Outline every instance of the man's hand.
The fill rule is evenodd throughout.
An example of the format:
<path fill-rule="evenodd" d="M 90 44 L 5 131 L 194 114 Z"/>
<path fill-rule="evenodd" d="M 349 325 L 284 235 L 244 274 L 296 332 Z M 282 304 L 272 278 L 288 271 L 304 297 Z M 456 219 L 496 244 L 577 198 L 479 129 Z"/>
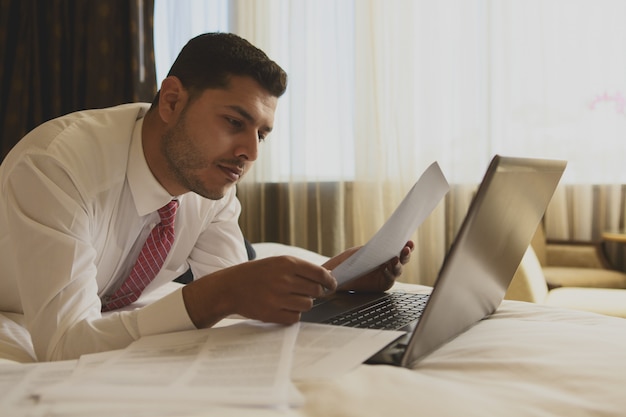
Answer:
<path fill-rule="evenodd" d="M 402 249 L 399 255 L 382 264 L 376 269 L 352 281 L 337 288 L 338 291 L 349 291 L 347 290 L 374 292 L 380 292 L 385 291 L 392 287 L 396 280 L 402 273 L 404 265 L 409 262 L 411 254 L 414 248 L 414 242 L 408 241 Z M 347 250 L 327 261 L 323 266 L 328 269 L 332 270 L 358 250 L 361 247 L 356 247 Z"/>
<path fill-rule="evenodd" d="M 289 256 L 278 256 L 248 262 L 221 270 L 196 280 L 183 288 L 183 298 L 190 318 L 198 328 L 210 327 L 229 314 L 239 314 L 248 318 L 283 324 L 291 324 L 299 321 L 301 312 L 310 310 L 313 304 L 313 298 L 321 297 L 327 291 L 335 291 L 337 284 L 327 269 L 304 260 Z"/>

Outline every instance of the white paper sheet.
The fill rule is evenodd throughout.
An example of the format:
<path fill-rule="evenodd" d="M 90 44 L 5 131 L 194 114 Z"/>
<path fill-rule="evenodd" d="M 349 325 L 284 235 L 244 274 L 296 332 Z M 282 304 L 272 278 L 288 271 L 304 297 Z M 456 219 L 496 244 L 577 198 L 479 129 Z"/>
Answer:
<path fill-rule="evenodd" d="M 215 328 L 146 337 L 121 350 L 81 356 L 78 361 L 0 367 L 6 375 L 0 375 L 0 411 L 11 410 L 11 417 L 59 416 L 68 417 L 108 417 L 112 415 L 143 417 L 215 415 L 226 416 L 261 416 L 279 411 L 282 416 L 292 415 L 291 411 L 303 405 L 304 399 L 292 381 L 335 378 L 350 371 L 403 333 L 305 323 L 287 327 L 246 320 L 224 320 Z"/>
<path fill-rule="evenodd" d="M 113 398 L 122 402 L 153 402 L 160 403 L 177 402 L 213 405 L 217 404 L 279 407 L 288 405 L 291 385 L 290 376 L 294 348 L 299 325 L 283 326 L 245 321 L 235 325 L 198 331 L 183 332 L 145 337 L 113 355 L 97 366 L 87 366 L 66 382 L 43 391 L 42 398 L 47 401 L 94 401 Z"/>
<path fill-rule="evenodd" d="M 434 162 L 425 171 L 390 217 L 377 233 L 359 250 L 334 269 L 332 273 L 339 285 L 344 284 L 362 275 L 371 271 L 387 261 L 398 255 L 411 236 L 430 214 L 449 190 L 449 185 L 440 169 L 438 163 Z"/>
<path fill-rule="evenodd" d="M 41 389 L 61 382 L 69 378 L 75 367 L 77 361 L 62 361 L 60 362 L 48 362 L 28 364 L 12 364 L 0 365 L 0 415 L 15 417 L 40 415 L 43 409 L 37 406 L 39 398 L 38 393 Z"/>
<path fill-rule="evenodd" d="M 301 323 L 300 331 L 297 339 L 292 374 L 292 380 L 319 379 L 334 378 L 346 373 L 360 365 L 374 354 L 405 333 L 401 331 L 388 331 L 372 329 L 364 329 L 309 323 Z"/>

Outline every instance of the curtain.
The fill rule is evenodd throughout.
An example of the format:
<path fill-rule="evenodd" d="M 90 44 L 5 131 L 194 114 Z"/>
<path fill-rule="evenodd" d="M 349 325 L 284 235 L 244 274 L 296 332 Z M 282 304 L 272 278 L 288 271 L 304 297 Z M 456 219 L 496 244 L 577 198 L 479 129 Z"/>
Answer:
<path fill-rule="evenodd" d="M 569 168 L 545 218 L 547 237 L 567 240 L 598 241 L 603 230 L 624 228 L 623 182 L 626 178 L 621 155 L 626 154 L 626 103 L 624 98 L 626 66 L 626 31 L 619 18 L 626 13 L 626 4 L 614 0 L 536 1 L 384 1 L 354 1 L 353 89 L 339 93 L 353 93 L 353 126 L 355 170 L 351 224 L 337 225 L 337 230 L 344 230 L 349 244 L 363 244 L 385 220 L 422 169 L 433 160 L 439 160 L 454 186 L 448 199 L 419 230 L 416 236 L 417 252 L 406 278 L 430 285 L 468 207 L 476 185 L 493 153 L 569 160 Z M 236 28 L 252 38 L 267 25 L 258 20 L 255 30 Z M 325 80 L 321 77 L 308 81 L 310 90 L 317 89 Z M 327 19 L 327 24 L 345 25 L 345 19 Z M 288 114 L 308 112 L 309 107 L 292 108 Z M 296 125 L 290 135 L 293 139 L 302 136 Z M 274 11 L 261 18 L 268 19 L 280 15 Z M 307 23 L 315 13 L 307 11 Z M 619 259 L 620 248 L 612 252 Z M 294 18 L 292 2 L 290 20 Z M 303 47 L 293 42 L 292 48 Z"/>
<path fill-rule="evenodd" d="M 253 173 L 238 187 L 243 206 L 242 228 L 252 240 L 267 240 L 271 235 L 251 233 L 250 221 L 278 227 L 289 232 L 279 236 L 284 243 L 300 245 L 310 243 L 312 225 L 320 225 L 320 237 L 314 239 L 316 246 L 304 246 L 331 256 L 346 248 L 365 243 L 390 215 L 421 173 L 437 156 L 437 152 L 428 152 L 415 137 L 415 108 L 421 104 L 414 92 L 420 87 L 412 81 L 418 63 L 406 57 L 406 49 L 415 33 L 414 2 L 342 2 L 332 1 L 310 2 L 284 2 L 267 0 L 254 2 L 254 7 L 244 1 L 236 2 L 234 31 L 254 43 L 283 65 L 290 75 L 290 95 L 280 102 L 273 133 Z M 405 274 L 405 280 L 429 284 L 433 283 L 448 246 L 446 239 L 446 206 L 442 203 L 413 237 L 417 248 Z M 283 189 L 287 206 L 281 211 L 259 213 L 254 194 L 267 199 L 266 184 L 281 178 L 289 179 Z M 302 193 L 296 185 L 304 180 L 322 193 Z M 330 205 L 333 213 L 345 213 L 332 217 L 319 216 Z M 335 181 L 336 187 L 322 187 L 330 174 Z M 291 24 L 270 23 L 280 18 L 288 19 Z M 404 80 L 391 84 L 390 80 Z"/>
<path fill-rule="evenodd" d="M 0 0 L 0 62 L 0 82 L 2 94 L 0 100 L 1 157 L 3 158 L 16 142 L 29 131 L 46 120 L 77 110 L 110 106 L 133 101 L 151 101 L 156 91 L 156 84 L 153 45 L 153 0 Z"/>
<path fill-rule="evenodd" d="M 471 46 L 485 39 L 484 20 L 466 18 L 484 11 L 485 2 L 357 1 L 286 2 L 267 0 L 255 3 L 254 9 L 245 2 L 238 2 L 234 30 L 265 50 L 288 70 L 290 77 L 289 96 L 279 104 L 276 128 L 252 175 L 239 186 L 243 207 L 242 228 L 248 233 L 251 221 L 288 228 L 291 233 L 280 236 L 286 243 L 300 244 L 299 234 L 318 222 L 311 208 L 333 204 L 346 211 L 346 215 L 324 219 L 328 235 L 333 237 L 312 248 L 330 256 L 346 247 L 365 243 L 390 215 L 419 176 L 434 160 L 438 160 L 450 181 L 455 183 L 453 190 L 412 237 L 417 247 L 402 279 L 406 281 L 432 285 L 445 255 L 464 217 L 477 183 L 492 156 L 485 123 L 486 65 L 484 55 L 468 53 Z M 277 166 L 287 171 L 288 186 L 303 179 L 315 185 L 325 180 L 326 170 L 331 170 L 341 186 L 315 200 L 316 195 L 294 195 L 294 199 L 307 202 L 308 210 L 297 210 L 286 216 L 272 212 L 259 215 L 253 194 L 262 193 L 258 185 L 276 181 Z M 254 233 L 250 238 L 263 240 L 269 237 Z M 290 24 L 274 22 L 282 17 Z M 286 185 L 284 193 L 295 191 Z"/>
<path fill-rule="evenodd" d="M 619 0 L 327 0 L 308 2 L 293 0 L 213 1 L 229 9 L 224 27 L 252 41 L 285 68 L 290 76 L 287 94 L 280 99 L 273 133 L 263 145 L 255 168 L 238 187 L 243 206 L 241 227 L 252 241 L 275 240 L 302 246 L 331 255 L 346 247 L 365 243 L 382 224 L 424 169 L 435 160 L 439 162 L 453 189 L 413 237 L 418 246 L 404 280 L 431 285 L 445 254 L 455 236 L 490 159 L 494 154 L 565 159 L 569 161 L 567 171 L 544 219 L 548 238 L 598 241 L 603 230 L 624 228 L 624 189 L 626 170 L 622 168 L 626 145 L 626 27 L 620 20 L 626 13 L 626 3 Z"/>

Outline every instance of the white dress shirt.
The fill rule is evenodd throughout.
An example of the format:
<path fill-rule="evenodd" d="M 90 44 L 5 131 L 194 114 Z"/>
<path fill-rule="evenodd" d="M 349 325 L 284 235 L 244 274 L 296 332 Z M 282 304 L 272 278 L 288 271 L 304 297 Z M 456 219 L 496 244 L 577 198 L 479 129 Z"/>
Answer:
<path fill-rule="evenodd" d="M 172 198 L 153 176 L 144 157 L 141 140 L 141 125 L 149 105 L 141 103 L 74 113 L 45 123 L 31 132 L 16 145 L 0 166 L 0 311 L 23 314 L 24 325 L 30 332 L 38 360 L 54 360 L 78 358 L 81 354 L 122 348 L 141 336 L 194 328 L 182 301 L 182 288 L 154 303 L 135 310 L 101 314 L 101 297 L 114 291 L 128 275 L 151 228 L 160 221 L 156 211 Z M 175 241 L 161 271 L 145 291 L 149 291 L 169 282 L 190 268 L 196 277 L 246 261 L 246 252 L 238 222 L 241 208 L 233 187 L 221 200 L 214 201 L 189 193 L 177 197 L 180 203 L 175 223 Z"/>

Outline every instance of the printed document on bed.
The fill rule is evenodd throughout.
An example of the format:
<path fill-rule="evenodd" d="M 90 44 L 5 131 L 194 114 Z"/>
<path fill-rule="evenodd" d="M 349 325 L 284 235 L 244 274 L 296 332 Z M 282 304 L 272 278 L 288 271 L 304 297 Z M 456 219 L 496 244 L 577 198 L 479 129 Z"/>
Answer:
<path fill-rule="evenodd" d="M 108 417 L 114 415 L 129 415 L 157 417 L 192 415 L 229 415 L 259 417 L 266 411 L 302 406 L 304 399 L 291 380 L 325 379 L 339 376 L 357 367 L 366 359 L 400 336 L 403 332 L 363 329 L 308 323 L 299 323 L 289 326 L 265 324 L 250 320 L 225 319 L 214 328 L 143 337 L 122 350 L 83 355 L 80 359 L 62 368 L 40 383 L 15 383 L 21 374 L 10 373 L 8 379 L 0 378 L 0 386 L 23 386 L 19 391 L 11 392 L 6 401 L 0 393 L 0 410 L 7 404 L 15 405 L 11 410 L 11 417 L 55 416 L 74 417 Z M 4 369 L 0 363 L 0 375 Z"/>
<path fill-rule="evenodd" d="M 228 405 L 278 407 L 302 403 L 301 395 L 293 389 L 290 379 L 293 356 L 299 325 L 284 326 L 248 321 L 243 321 L 237 324 L 216 328 L 149 336 L 140 339 L 96 366 L 87 366 L 62 383 L 48 388 L 41 392 L 42 401 L 46 403 L 99 401 L 103 398 L 116 398 L 118 402 L 139 404 L 147 402 L 157 404 L 186 403 L 189 407 L 203 405 Z"/>
<path fill-rule="evenodd" d="M 360 276 L 373 270 L 385 262 L 398 255 L 411 236 L 436 207 L 449 190 L 449 185 L 436 161 L 427 168 L 383 226 L 365 245 L 333 270 L 332 273 L 339 285 L 346 283 Z"/>

